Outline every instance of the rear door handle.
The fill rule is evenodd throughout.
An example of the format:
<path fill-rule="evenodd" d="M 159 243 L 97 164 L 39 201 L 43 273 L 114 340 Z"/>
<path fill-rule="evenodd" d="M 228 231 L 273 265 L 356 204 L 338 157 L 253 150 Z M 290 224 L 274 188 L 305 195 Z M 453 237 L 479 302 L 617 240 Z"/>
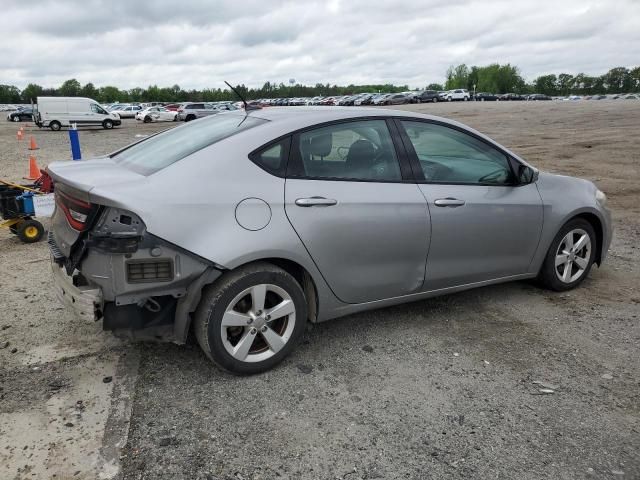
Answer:
<path fill-rule="evenodd" d="M 329 199 L 322 197 L 317 197 L 315 196 L 313 197 L 296 199 L 295 204 L 302 207 L 325 206 L 333 206 L 337 204 L 337 200 L 333 199 Z"/>
<path fill-rule="evenodd" d="M 449 197 L 442 199 L 438 199 L 434 201 L 434 205 L 441 207 L 450 207 L 454 208 L 457 207 L 462 206 L 466 203 L 464 202 L 466 201 Z"/>

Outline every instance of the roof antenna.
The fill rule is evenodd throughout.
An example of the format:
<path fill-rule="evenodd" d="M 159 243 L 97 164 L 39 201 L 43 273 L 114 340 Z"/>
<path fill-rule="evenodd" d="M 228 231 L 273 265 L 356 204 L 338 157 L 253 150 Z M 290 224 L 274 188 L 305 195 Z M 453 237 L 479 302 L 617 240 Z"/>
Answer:
<path fill-rule="evenodd" d="M 229 83 L 229 82 L 225 81 L 223 82 L 228 85 L 231 90 L 238 96 L 243 103 L 244 105 L 245 112 L 250 110 L 254 110 L 259 109 L 259 107 L 253 106 L 248 105 L 246 101 L 242 95 Z"/>

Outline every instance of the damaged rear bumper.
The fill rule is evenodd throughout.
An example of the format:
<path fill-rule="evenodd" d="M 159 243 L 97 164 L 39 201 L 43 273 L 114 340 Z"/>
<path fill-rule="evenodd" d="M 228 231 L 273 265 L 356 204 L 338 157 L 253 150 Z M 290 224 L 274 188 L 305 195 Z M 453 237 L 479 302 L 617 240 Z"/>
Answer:
<path fill-rule="evenodd" d="M 92 321 L 97 321 L 103 319 L 104 303 L 101 289 L 93 286 L 75 286 L 74 277 L 67 274 L 64 268 L 60 266 L 52 259 L 51 267 L 52 267 L 54 289 L 57 297 L 62 304 L 74 312 L 79 318 Z"/>

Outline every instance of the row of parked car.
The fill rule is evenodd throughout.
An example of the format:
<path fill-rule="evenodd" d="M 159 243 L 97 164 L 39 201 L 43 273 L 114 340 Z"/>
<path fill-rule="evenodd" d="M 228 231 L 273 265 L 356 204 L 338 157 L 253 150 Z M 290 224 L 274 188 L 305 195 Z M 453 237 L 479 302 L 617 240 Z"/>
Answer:
<path fill-rule="evenodd" d="M 538 101 L 561 100 L 571 101 L 582 100 L 615 100 L 619 99 L 640 100 L 640 94 L 619 94 L 583 96 L 575 95 L 564 97 L 552 97 L 542 94 L 520 95 L 512 92 L 500 95 L 486 92 L 471 93 L 464 88 L 446 91 L 429 90 L 395 93 L 365 93 L 341 96 L 318 96 L 310 98 L 278 98 L 253 100 L 248 104 L 262 107 L 279 106 L 329 105 L 338 106 L 395 105 L 413 103 L 430 103 L 460 101 Z M 126 104 L 122 103 L 109 104 L 100 106 L 94 100 L 77 98 L 65 100 L 61 97 L 46 97 L 52 102 L 64 104 L 68 116 L 71 111 L 79 109 L 70 105 L 71 100 L 86 107 L 87 112 L 92 112 L 100 117 L 100 122 L 104 121 L 104 115 L 111 115 L 110 125 L 118 125 L 123 118 L 133 118 L 144 123 L 170 121 L 190 121 L 224 111 L 236 110 L 243 107 L 242 102 L 198 102 L 166 103 L 158 102 Z M 31 105 L 0 105 L 0 110 L 8 111 L 7 120 L 16 122 L 33 120 L 34 114 L 39 115 Z M 78 119 L 77 123 L 88 123 Z M 103 112 L 97 111 L 105 108 Z"/>
<path fill-rule="evenodd" d="M 345 106 L 380 105 L 396 105 L 414 103 L 429 103 L 463 101 L 537 101 L 560 100 L 584 100 L 617 99 L 621 98 L 630 99 L 640 99 L 640 94 L 596 95 L 583 97 L 574 95 L 566 97 L 553 97 L 539 93 L 527 95 L 523 95 L 515 93 L 497 94 L 486 92 L 478 92 L 474 94 L 465 89 L 455 89 L 446 91 L 427 90 L 396 93 L 363 93 L 354 95 L 336 96 L 319 96 L 311 98 L 291 98 L 259 99 L 251 102 L 260 107 L 272 106 L 328 105 Z"/>
<path fill-rule="evenodd" d="M 108 111 L 117 115 L 121 118 L 134 118 L 145 123 L 163 121 L 189 121 L 223 111 L 235 110 L 239 107 L 230 102 L 193 102 L 173 103 L 165 104 L 161 102 L 152 102 L 148 103 L 141 103 L 129 104 L 119 103 L 104 105 Z"/>

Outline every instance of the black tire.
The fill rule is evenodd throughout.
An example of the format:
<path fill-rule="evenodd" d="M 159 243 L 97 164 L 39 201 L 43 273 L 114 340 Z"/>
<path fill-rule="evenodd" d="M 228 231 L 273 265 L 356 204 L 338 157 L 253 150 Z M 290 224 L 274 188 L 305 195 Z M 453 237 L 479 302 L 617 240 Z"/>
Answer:
<path fill-rule="evenodd" d="M 201 300 L 194 317 L 194 332 L 198 342 L 205 354 L 220 368 L 234 374 L 256 374 L 270 369 L 282 361 L 294 349 L 301 339 L 306 327 L 307 319 L 307 309 L 305 297 L 302 288 L 292 276 L 277 266 L 264 262 L 256 262 L 225 274 L 214 283 L 203 291 Z M 265 360 L 254 362 L 247 362 L 236 359 L 225 348 L 221 332 L 223 315 L 231 302 L 246 289 L 258 284 L 272 284 L 284 290 L 292 299 L 295 309 L 295 321 L 292 332 L 286 344 L 276 353 Z"/>
<path fill-rule="evenodd" d="M 174 122 L 178 121 L 178 115 L 176 114 L 173 119 Z"/>
<path fill-rule="evenodd" d="M 150 116 L 145 116 L 143 120 L 144 123 L 150 123 L 152 120 Z"/>
<path fill-rule="evenodd" d="M 434 97 L 432 101 L 433 103 L 437 103 L 438 102 L 438 98 L 436 97 Z"/>
<path fill-rule="evenodd" d="M 596 235 L 593 226 L 587 221 L 583 219 L 577 218 L 566 223 L 559 231 L 552 242 L 546 256 L 538 276 L 539 283 L 546 288 L 556 291 L 566 291 L 577 287 L 587 277 L 594 262 L 598 248 Z M 587 266 L 579 278 L 572 282 L 566 283 L 559 279 L 556 270 L 555 260 L 557 252 L 561 242 L 568 233 L 576 229 L 580 229 L 587 233 L 591 242 L 591 251 Z"/>
<path fill-rule="evenodd" d="M 14 224 L 9 227 L 10 232 L 15 235 L 19 234 L 18 233 L 17 228 L 17 224 Z"/>
<path fill-rule="evenodd" d="M 188 122 L 196 119 L 197 118 L 193 115 L 188 115 L 187 117 L 186 115 L 185 121 Z"/>
<path fill-rule="evenodd" d="M 39 222 L 33 219 L 29 219 L 19 223 L 17 226 L 17 234 L 20 240 L 24 243 L 33 243 L 37 242 L 41 240 L 44 234 L 44 229 L 43 225 Z"/>
<path fill-rule="evenodd" d="M 103 128 L 106 129 L 112 129 L 114 125 L 112 120 L 108 119 L 105 119 L 102 124 Z"/>
<path fill-rule="evenodd" d="M 18 115 L 13 115 L 12 117 L 12 121 L 15 122 L 20 122 L 20 116 Z"/>
<path fill-rule="evenodd" d="M 61 125 L 60 122 L 56 121 L 51 121 L 53 122 L 50 122 L 49 126 L 52 131 L 58 131 L 61 129 Z"/>

